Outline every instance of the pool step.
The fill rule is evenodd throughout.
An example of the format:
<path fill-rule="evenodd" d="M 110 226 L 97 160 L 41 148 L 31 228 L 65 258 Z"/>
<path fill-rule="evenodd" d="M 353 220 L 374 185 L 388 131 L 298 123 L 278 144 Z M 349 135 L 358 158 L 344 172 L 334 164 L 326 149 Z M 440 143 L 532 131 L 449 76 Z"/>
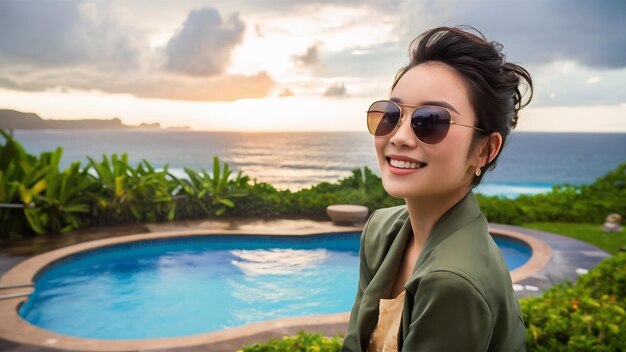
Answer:
<path fill-rule="evenodd" d="M 0 289 L 8 289 L 19 288 L 28 287 L 32 287 L 34 286 L 31 282 L 30 284 L 26 284 L 8 285 L 0 285 Z"/>
<path fill-rule="evenodd" d="M 21 293 L 16 293 L 10 294 L 0 295 L 0 300 L 22 297 L 28 296 L 32 294 L 32 292 L 19 292 Z"/>

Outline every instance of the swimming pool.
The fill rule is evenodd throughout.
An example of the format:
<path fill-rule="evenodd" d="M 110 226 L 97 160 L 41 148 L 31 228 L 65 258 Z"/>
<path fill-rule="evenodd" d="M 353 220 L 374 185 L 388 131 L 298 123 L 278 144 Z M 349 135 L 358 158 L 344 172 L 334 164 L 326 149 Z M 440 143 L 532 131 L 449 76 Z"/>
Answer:
<path fill-rule="evenodd" d="M 61 334 L 85 338 L 116 339 L 158 338 L 193 335 L 266 320 L 295 316 L 326 314 L 349 311 L 352 306 L 358 279 L 358 252 L 360 232 L 307 236 L 204 236 L 182 237 L 134 242 L 99 248 L 79 253 L 55 262 L 37 274 L 35 278 L 35 291 L 19 310 L 20 316 L 36 326 Z M 521 242 L 494 235 L 496 241 L 501 247 L 511 270 L 523 264 L 530 256 L 530 248 Z"/>

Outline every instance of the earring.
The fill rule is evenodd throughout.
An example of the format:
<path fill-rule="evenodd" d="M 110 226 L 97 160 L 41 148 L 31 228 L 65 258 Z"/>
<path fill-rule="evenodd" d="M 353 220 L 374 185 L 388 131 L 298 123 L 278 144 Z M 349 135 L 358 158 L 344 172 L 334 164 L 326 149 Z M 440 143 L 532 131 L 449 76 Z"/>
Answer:
<path fill-rule="evenodd" d="M 475 174 L 477 177 L 481 175 L 481 169 L 477 167 L 475 173 Z"/>

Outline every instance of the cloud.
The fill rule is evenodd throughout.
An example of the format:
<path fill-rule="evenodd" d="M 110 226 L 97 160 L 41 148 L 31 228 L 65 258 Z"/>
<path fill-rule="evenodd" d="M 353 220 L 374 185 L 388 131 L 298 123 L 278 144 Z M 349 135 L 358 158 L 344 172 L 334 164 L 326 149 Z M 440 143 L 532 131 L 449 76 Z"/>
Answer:
<path fill-rule="evenodd" d="M 230 61 L 231 53 L 235 46 L 242 42 L 245 29 L 245 25 L 240 19 L 238 14 L 232 14 L 225 22 L 221 17 L 218 11 L 212 8 L 204 8 L 197 10 L 192 10 L 189 14 L 181 29 L 170 39 L 165 48 L 166 60 L 164 67 L 167 71 L 193 76 L 212 76 L 224 73 Z"/>
<path fill-rule="evenodd" d="M 131 70 L 138 67 L 146 50 L 144 32 L 131 19 L 131 15 L 124 8 L 116 7 L 104 8 L 94 3 L 81 3 L 61 1 L 57 2 L 24 0 L 26 1 L 0 1 L 0 62 L 4 67 L 13 62 L 36 65 L 38 67 L 64 67 L 87 64 L 104 69 Z"/>
<path fill-rule="evenodd" d="M 542 64 L 558 60 L 572 60 L 590 67 L 606 68 L 613 69 L 626 67 L 626 33 L 623 29 L 626 10 L 626 1 L 605 1 L 593 2 L 581 0 L 470 2 L 466 1 L 441 1 L 404 2 L 402 12 L 408 14 L 398 26 L 411 37 L 433 26 L 466 24 L 475 26 L 490 40 L 496 40 L 504 45 L 504 53 L 514 62 Z"/>
<path fill-rule="evenodd" d="M 585 83 L 590 84 L 594 84 L 599 82 L 603 79 L 602 78 L 598 76 L 594 76 L 589 78 L 585 81 Z"/>
<path fill-rule="evenodd" d="M 292 56 L 292 59 L 296 65 L 301 66 L 309 67 L 313 67 L 320 66 L 322 63 L 320 59 L 320 52 L 319 50 L 322 44 L 321 42 L 317 41 L 308 47 L 305 53 L 301 54 L 296 54 Z"/>
<path fill-rule="evenodd" d="M 195 79 L 173 78 L 169 80 L 154 80 L 156 81 L 144 80 L 137 84 L 130 84 L 121 87 L 120 91 L 124 92 L 129 91 L 138 97 L 193 101 L 233 101 L 246 98 L 262 98 L 268 96 L 274 84 L 273 79 L 265 72 L 261 72 L 255 75 L 233 75 L 213 77 L 202 79 Z"/>
<path fill-rule="evenodd" d="M 10 89 L 28 91 L 39 91 L 59 88 L 63 89 L 94 90 L 115 94 L 131 94 L 137 97 L 194 101 L 230 101 L 247 98 L 260 98 L 268 96 L 275 83 L 271 76 L 265 72 L 261 72 L 255 75 L 234 75 L 199 78 L 171 75 L 147 75 L 140 73 L 130 73 L 125 76 L 113 77 L 106 73 L 100 73 L 89 70 L 58 70 L 38 71 L 26 76 L 20 76 L 0 75 L 0 87 L 5 87 Z"/>
<path fill-rule="evenodd" d="M 341 98 L 346 96 L 347 95 L 347 91 L 344 84 L 342 83 L 331 86 L 325 91 L 324 96 L 326 97 L 337 98 Z"/>
<path fill-rule="evenodd" d="M 106 2 L 86 3 L 64 1 L 44 2 L 26 0 L 22 1 L 0 1 L 0 87 L 22 91 L 71 90 L 98 91 L 117 94 L 131 94 L 138 97 L 196 101 L 227 101 L 268 96 L 275 83 L 272 77 L 266 72 L 232 75 L 224 74 L 233 48 L 241 42 L 245 26 L 236 13 L 224 21 L 215 9 L 192 10 L 180 28 L 163 48 L 151 49 L 145 30 L 138 24 L 142 21 L 126 8 Z"/>
<path fill-rule="evenodd" d="M 534 92 L 533 98 L 530 106 L 536 107 L 551 106 L 575 106 L 612 105 L 625 103 L 626 87 L 623 83 L 626 79 L 626 68 L 612 69 L 608 75 L 606 69 L 592 68 L 578 64 L 572 61 L 557 61 L 550 64 L 529 68 L 533 76 Z"/>

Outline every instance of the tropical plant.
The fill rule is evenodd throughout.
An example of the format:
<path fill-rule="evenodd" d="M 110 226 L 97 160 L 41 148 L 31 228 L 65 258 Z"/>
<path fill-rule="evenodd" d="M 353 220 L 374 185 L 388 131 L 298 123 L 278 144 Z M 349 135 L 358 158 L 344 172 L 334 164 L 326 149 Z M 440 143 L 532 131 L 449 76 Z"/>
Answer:
<path fill-rule="evenodd" d="M 180 186 L 180 194 L 186 195 L 189 199 L 192 205 L 201 210 L 202 214 L 219 216 L 223 215 L 227 210 L 235 207 L 235 199 L 249 195 L 248 183 L 249 177 L 243 176 L 241 170 L 233 179 L 231 170 L 225 161 L 222 167 L 218 157 L 214 156 L 213 161 L 213 172 L 210 173 L 203 169 L 199 172 L 189 168 L 183 168 L 188 179 L 176 179 Z M 198 212 L 194 211 L 193 208 L 187 211 L 197 216 Z"/>
<path fill-rule="evenodd" d="M 91 203 L 92 197 L 88 194 L 89 190 L 94 188 L 95 184 L 92 178 L 86 177 L 86 170 L 80 171 L 80 162 L 74 162 L 62 172 L 53 172 L 47 174 L 45 179 L 47 186 L 44 192 L 35 195 L 34 199 L 36 206 L 29 208 L 25 208 L 26 215 L 31 226 L 37 233 L 54 232 L 66 232 L 81 228 L 83 225 L 84 214 L 89 214 L 91 210 Z"/>
<path fill-rule="evenodd" d="M 22 233 L 28 229 L 28 223 L 24 211 L 24 207 L 30 207 L 34 205 L 32 201 L 32 195 L 40 193 L 45 189 L 46 185 L 44 178 L 47 169 L 39 170 L 33 170 L 37 158 L 25 152 L 24 148 L 16 141 L 10 133 L 0 129 L 0 134 L 5 138 L 5 143 L 0 146 L 0 202 L 2 205 L 0 208 L 0 223 L 2 232 L 10 237 L 19 237 Z M 26 195 L 26 200 L 22 199 L 20 195 Z M 25 173 L 29 173 L 28 178 Z"/>
<path fill-rule="evenodd" d="M 130 220 L 141 221 L 155 221 L 165 218 L 170 220 L 174 218 L 175 207 L 170 191 L 172 187 L 167 178 L 169 174 L 166 166 L 163 171 L 157 172 L 145 159 L 134 169 L 128 162 L 128 155 L 124 152 L 119 158 L 116 153 L 112 155 L 110 162 L 105 154 L 101 162 L 97 162 L 89 157 L 90 165 L 95 171 L 100 187 L 98 191 L 94 193 L 98 208 L 103 215 L 108 218 L 108 222 L 118 223 Z"/>

